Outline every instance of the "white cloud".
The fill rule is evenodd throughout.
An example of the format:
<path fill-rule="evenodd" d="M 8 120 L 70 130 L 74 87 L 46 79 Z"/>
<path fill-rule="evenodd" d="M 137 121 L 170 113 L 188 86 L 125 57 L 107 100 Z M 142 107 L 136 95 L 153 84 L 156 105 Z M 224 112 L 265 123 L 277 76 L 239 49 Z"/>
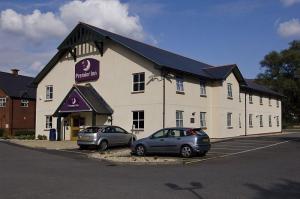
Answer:
<path fill-rule="evenodd" d="M 43 13 L 39 10 L 35 10 L 30 14 L 25 15 L 17 12 L 11 9 L 8 9 L 1 12 L 0 21 L 0 26 L 2 30 L 10 33 L 14 33 L 36 41 L 40 41 L 46 38 L 61 37 L 65 36 L 70 29 L 71 29 L 80 21 L 120 34 L 126 36 L 139 40 L 144 40 L 145 38 L 144 32 L 138 16 L 133 16 L 129 15 L 129 9 L 128 5 L 117 0 L 90 0 L 84 1 L 74 0 L 63 5 L 59 8 L 59 12 L 55 14 L 52 12 L 47 12 Z"/>
<path fill-rule="evenodd" d="M 280 36 L 285 37 L 300 37 L 300 23 L 299 19 L 291 19 L 291 20 L 283 22 L 278 25 L 278 27 L 277 31 Z"/>
<path fill-rule="evenodd" d="M 297 3 L 300 3 L 300 0 L 280 0 L 283 5 L 289 7 L 287 6 L 291 6 Z"/>

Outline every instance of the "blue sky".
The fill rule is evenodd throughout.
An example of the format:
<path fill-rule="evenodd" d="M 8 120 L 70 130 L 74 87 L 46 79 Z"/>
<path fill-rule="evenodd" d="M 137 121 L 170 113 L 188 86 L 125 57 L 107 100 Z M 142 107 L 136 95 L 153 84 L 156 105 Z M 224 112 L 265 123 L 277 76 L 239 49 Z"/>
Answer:
<path fill-rule="evenodd" d="M 162 1 L 136 0 L 113 0 L 114 4 L 99 0 L 88 0 L 88 2 L 75 3 L 71 1 L 54 0 L 50 1 L 26 1 L 16 0 L 7 2 L 1 1 L 0 6 L 1 15 L 0 22 L 0 41 L 2 45 L 0 50 L 4 55 L 0 56 L 0 70 L 8 70 L 12 67 L 20 67 L 25 74 L 34 75 L 45 65 L 54 54 L 58 45 L 77 22 L 78 20 L 93 24 L 110 30 L 186 56 L 213 65 L 237 64 L 246 78 L 253 78 L 261 71 L 259 63 L 267 53 L 273 50 L 280 50 L 288 47 L 288 43 L 295 39 L 300 39 L 300 0 L 194 0 L 184 1 L 166 0 Z M 34 26 L 30 22 L 38 19 L 44 23 Z M 91 2 L 95 8 L 99 5 L 100 13 L 96 10 L 92 10 L 89 6 Z M 12 25 L 19 19 L 22 23 L 21 28 Z M 111 11 L 105 14 L 104 6 L 112 6 Z M 34 10 L 38 10 L 36 19 L 31 17 Z M 15 16 L 16 20 L 10 22 Z M 13 42 L 15 47 L 10 47 Z M 46 28 L 43 24 L 49 24 Z M 10 59 L 16 54 L 16 58 Z M 51 14 L 46 16 L 47 12 Z"/>

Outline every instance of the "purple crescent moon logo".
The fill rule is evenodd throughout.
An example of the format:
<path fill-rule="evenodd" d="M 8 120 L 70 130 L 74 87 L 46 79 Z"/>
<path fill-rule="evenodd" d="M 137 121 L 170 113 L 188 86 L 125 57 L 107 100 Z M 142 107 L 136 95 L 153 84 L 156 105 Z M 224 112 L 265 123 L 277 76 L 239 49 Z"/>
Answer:
<path fill-rule="evenodd" d="M 77 100 L 74 96 L 71 101 L 72 105 L 75 105 L 77 101 Z"/>
<path fill-rule="evenodd" d="M 85 82 L 94 81 L 98 79 L 99 79 L 99 74 L 100 62 L 96 59 L 91 58 L 87 58 L 78 62 L 75 66 L 75 81 L 78 82 Z"/>

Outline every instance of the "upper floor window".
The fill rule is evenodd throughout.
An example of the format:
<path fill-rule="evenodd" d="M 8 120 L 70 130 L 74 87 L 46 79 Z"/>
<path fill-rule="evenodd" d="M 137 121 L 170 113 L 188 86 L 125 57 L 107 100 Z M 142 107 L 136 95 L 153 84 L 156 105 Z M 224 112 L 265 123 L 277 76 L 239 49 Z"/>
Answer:
<path fill-rule="evenodd" d="M 29 105 L 29 101 L 27 100 L 21 100 L 21 107 L 28 107 Z"/>
<path fill-rule="evenodd" d="M 200 112 L 200 127 L 202 128 L 206 128 L 206 112 Z"/>
<path fill-rule="evenodd" d="M 206 84 L 204 82 L 200 82 L 200 96 L 206 96 Z"/>
<path fill-rule="evenodd" d="M 46 87 L 46 100 L 53 100 L 53 85 L 49 85 L 47 86 Z"/>
<path fill-rule="evenodd" d="M 143 92 L 145 89 L 145 73 L 137 73 L 133 74 L 133 92 Z"/>
<path fill-rule="evenodd" d="M 271 97 L 270 96 L 268 101 L 269 103 L 268 102 L 269 106 L 272 106 L 271 101 Z"/>
<path fill-rule="evenodd" d="M 272 117 L 273 116 L 269 115 L 269 127 L 272 127 Z"/>
<path fill-rule="evenodd" d="M 253 102 L 252 94 L 249 94 L 249 103 L 252 104 Z"/>
<path fill-rule="evenodd" d="M 48 115 L 46 117 L 46 126 L 45 124 L 46 129 L 51 129 L 52 127 L 52 116 Z"/>
<path fill-rule="evenodd" d="M 227 128 L 232 128 L 232 114 L 233 113 L 229 112 L 227 114 Z"/>
<path fill-rule="evenodd" d="M 259 115 L 260 127 L 263 127 L 263 115 Z"/>
<path fill-rule="evenodd" d="M 280 124 L 279 123 L 279 116 L 276 116 L 276 120 L 277 126 L 278 128 Z"/>
<path fill-rule="evenodd" d="M 232 84 L 231 83 L 227 83 L 227 97 L 229 98 L 233 98 L 232 91 Z"/>
<path fill-rule="evenodd" d="M 253 123 L 252 120 L 253 114 L 249 114 L 249 127 L 252 128 L 253 127 Z"/>
<path fill-rule="evenodd" d="M 183 127 L 183 111 L 178 111 L 177 109 L 176 114 L 176 127 Z"/>
<path fill-rule="evenodd" d="M 5 107 L 6 105 L 6 97 L 2 97 L 4 98 L 0 98 L 0 107 Z"/>
<path fill-rule="evenodd" d="M 134 129 L 143 130 L 144 128 L 144 111 L 133 111 L 133 125 Z"/>
<path fill-rule="evenodd" d="M 279 107 L 279 100 L 277 98 L 276 102 L 276 106 Z"/>
<path fill-rule="evenodd" d="M 184 92 L 183 79 L 182 77 L 176 77 L 176 91 L 178 92 L 182 92 L 180 93 Z"/>
<path fill-rule="evenodd" d="M 260 96 L 260 105 L 263 105 L 263 98 L 264 97 Z"/>

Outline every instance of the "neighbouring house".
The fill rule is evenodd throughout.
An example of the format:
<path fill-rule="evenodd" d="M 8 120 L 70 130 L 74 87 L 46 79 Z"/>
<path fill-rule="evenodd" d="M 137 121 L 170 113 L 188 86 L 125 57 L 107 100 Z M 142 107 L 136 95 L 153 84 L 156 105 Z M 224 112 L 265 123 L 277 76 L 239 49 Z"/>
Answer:
<path fill-rule="evenodd" d="M 281 94 L 264 87 L 244 78 L 237 65 L 212 66 L 147 44 L 124 37 L 84 23 L 79 23 L 58 47 L 58 52 L 35 78 L 34 83 L 37 87 L 36 134 L 49 135 L 49 129 L 54 128 L 58 131 L 58 139 L 76 140 L 78 131 L 86 126 L 110 124 L 121 126 L 128 131 L 133 131 L 140 138 L 145 137 L 164 127 L 202 127 L 213 138 L 220 138 L 244 135 L 277 132 L 281 132 Z"/>
<path fill-rule="evenodd" d="M 31 84 L 34 78 L 17 74 L 19 70 L 13 68 L 11 73 L 4 72 L 0 72 L 0 128 L 4 135 L 11 136 L 15 135 L 17 131 L 35 131 L 35 121 L 36 99 L 36 89 Z"/>

